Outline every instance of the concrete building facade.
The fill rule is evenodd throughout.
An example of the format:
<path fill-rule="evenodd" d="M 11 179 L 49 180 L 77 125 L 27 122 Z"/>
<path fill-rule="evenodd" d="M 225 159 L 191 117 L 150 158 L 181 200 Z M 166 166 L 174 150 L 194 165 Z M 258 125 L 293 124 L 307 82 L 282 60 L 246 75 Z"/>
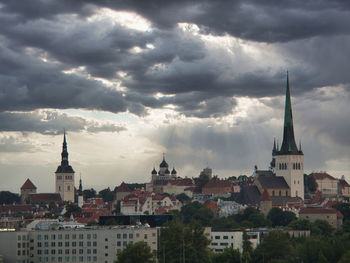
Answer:
<path fill-rule="evenodd" d="M 124 226 L 125 227 L 95 228 L 97 229 L 82 228 L 55 230 L 44 230 L 14 231 L 0 232 L 0 254 L 3 255 L 4 262 L 11 263 L 64 262 L 88 262 L 111 263 L 116 262 L 118 252 L 122 251 L 129 243 L 134 243 L 140 241 L 146 242 L 151 247 L 152 251 L 156 251 L 158 241 L 156 228 Z"/>

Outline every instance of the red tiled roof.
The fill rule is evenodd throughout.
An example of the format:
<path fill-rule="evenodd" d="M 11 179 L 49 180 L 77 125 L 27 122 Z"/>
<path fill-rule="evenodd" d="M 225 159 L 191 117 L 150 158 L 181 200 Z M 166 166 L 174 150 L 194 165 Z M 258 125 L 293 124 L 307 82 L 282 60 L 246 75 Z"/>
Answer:
<path fill-rule="evenodd" d="M 182 179 L 172 180 L 169 182 L 171 185 L 184 186 L 188 186 L 190 187 L 194 185 L 194 184 L 191 178 L 186 178 Z"/>
<path fill-rule="evenodd" d="M 337 217 L 339 218 L 343 218 L 344 217 L 342 213 L 339 211 L 337 211 Z"/>
<path fill-rule="evenodd" d="M 27 198 L 25 198 L 31 202 L 49 201 L 61 202 L 62 201 L 61 197 L 59 193 L 38 193 L 34 194 L 29 194 Z"/>
<path fill-rule="evenodd" d="M 208 182 L 204 187 L 205 188 L 213 188 L 228 187 L 232 187 L 232 181 L 228 180 L 212 180 Z"/>
<path fill-rule="evenodd" d="M 316 180 L 322 180 L 328 178 L 326 179 L 334 180 L 338 180 L 336 179 L 327 173 L 311 173 L 310 176 L 311 176 Z"/>
<path fill-rule="evenodd" d="M 22 190 L 25 189 L 37 189 L 37 187 L 33 184 L 29 178 L 25 181 L 25 182 L 20 189 Z"/>
<path fill-rule="evenodd" d="M 9 213 L 10 210 L 12 212 L 10 213 L 27 212 L 31 212 L 32 210 L 32 206 L 30 205 L 0 205 L 0 213 Z"/>
<path fill-rule="evenodd" d="M 270 196 L 269 195 L 268 191 L 265 189 L 264 190 L 260 198 L 260 201 L 271 201 L 272 200 Z"/>
<path fill-rule="evenodd" d="M 117 188 L 117 192 L 131 192 L 130 188 L 123 182 L 122 182 L 120 186 Z"/>
<path fill-rule="evenodd" d="M 330 208 L 301 208 L 299 214 L 337 214 L 337 210 Z"/>
<path fill-rule="evenodd" d="M 205 207 L 211 209 L 217 209 L 218 207 L 217 203 L 211 200 L 207 200 L 204 204 Z"/>

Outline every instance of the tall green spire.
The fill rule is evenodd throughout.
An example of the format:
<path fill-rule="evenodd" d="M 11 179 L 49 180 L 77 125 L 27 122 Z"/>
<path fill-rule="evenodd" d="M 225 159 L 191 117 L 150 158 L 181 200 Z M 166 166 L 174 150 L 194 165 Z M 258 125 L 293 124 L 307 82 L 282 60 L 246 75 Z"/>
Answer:
<path fill-rule="evenodd" d="M 294 136 L 293 119 L 292 112 L 291 99 L 289 83 L 289 75 L 287 71 L 286 95 L 285 104 L 284 126 L 283 140 L 281 148 L 279 152 L 279 154 L 300 154 L 296 145 Z"/>

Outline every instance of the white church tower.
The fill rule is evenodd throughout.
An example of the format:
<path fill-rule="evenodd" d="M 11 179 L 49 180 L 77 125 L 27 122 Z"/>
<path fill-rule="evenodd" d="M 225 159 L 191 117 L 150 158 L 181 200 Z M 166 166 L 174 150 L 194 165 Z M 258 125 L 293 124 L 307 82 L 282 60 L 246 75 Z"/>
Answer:
<path fill-rule="evenodd" d="M 285 108 L 284 125 L 283 140 L 280 150 L 278 146 L 274 143 L 273 153 L 272 151 L 273 159 L 271 165 L 275 172 L 276 176 L 283 176 L 290 188 L 290 197 L 301 197 L 304 201 L 304 155 L 301 149 L 301 145 L 299 145 L 299 150 L 295 142 L 294 133 L 292 112 L 290 91 L 289 82 L 289 77 L 287 72 L 287 82 L 286 93 Z"/>
<path fill-rule="evenodd" d="M 69 164 L 68 159 L 68 155 L 66 139 L 66 133 L 64 132 L 63 148 L 62 150 L 61 157 L 62 155 L 61 165 L 59 165 L 55 173 L 56 185 L 55 183 L 56 193 L 60 194 L 63 201 L 75 202 L 74 201 L 75 197 L 74 188 L 74 173 L 75 173 L 73 169 Z"/>

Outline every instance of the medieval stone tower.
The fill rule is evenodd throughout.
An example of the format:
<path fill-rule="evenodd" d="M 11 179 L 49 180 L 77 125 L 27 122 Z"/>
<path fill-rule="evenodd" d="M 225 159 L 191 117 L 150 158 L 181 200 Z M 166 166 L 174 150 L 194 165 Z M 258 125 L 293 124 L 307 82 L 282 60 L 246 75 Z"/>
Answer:
<path fill-rule="evenodd" d="M 74 201 L 74 173 L 75 173 L 73 169 L 69 164 L 68 159 L 68 155 L 66 139 L 66 133 L 64 132 L 63 148 L 62 150 L 61 157 L 62 157 L 61 161 L 61 165 L 59 165 L 55 173 L 55 179 L 56 179 L 55 183 L 56 193 L 60 194 L 63 201 L 75 202 Z"/>

